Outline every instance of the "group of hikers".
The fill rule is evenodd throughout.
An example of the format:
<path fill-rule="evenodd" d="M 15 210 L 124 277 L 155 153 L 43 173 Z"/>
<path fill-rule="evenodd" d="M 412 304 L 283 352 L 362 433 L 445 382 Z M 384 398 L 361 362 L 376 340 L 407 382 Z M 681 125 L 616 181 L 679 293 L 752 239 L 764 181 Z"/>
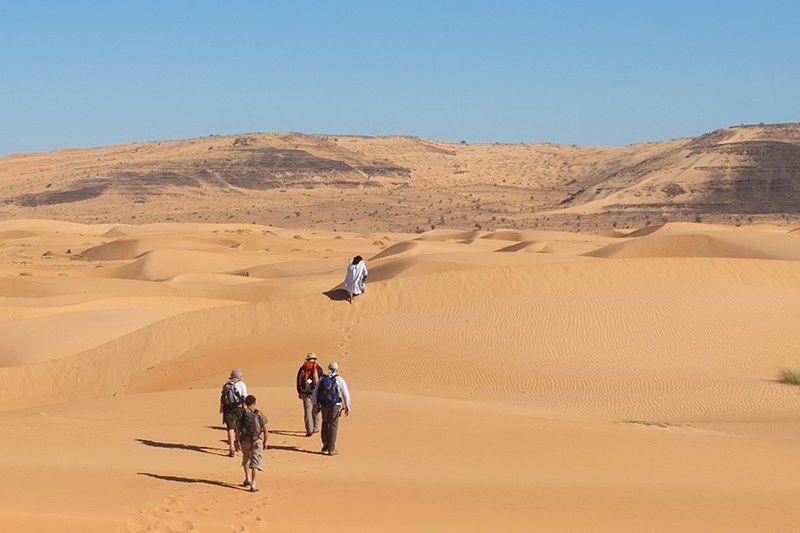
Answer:
<path fill-rule="evenodd" d="M 342 414 L 349 416 L 351 408 L 351 397 L 346 381 L 338 374 L 339 366 L 337 362 L 328 363 L 328 372 L 324 373 L 314 353 L 308 353 L 297 374 L 296 389 L 303 406 L 306 438 L 321 432 L 322 454 L 331 456 L 339 454 L 336 447 L 339 420 Z M 248 394 L 241 369 L 234 369 L 226 383 L 222 387 L 220 408 L 227 433 L 229 448 L 229 457 L 234 457 L 237 451 L 242 452 L 242 466 L 246 477 L 241 486 L 248 487 L 251 492 L 257 492 L 256 474 L 263 469 L 263 451 L 267 449 L 268 435 L 268 419 L 256 406 L 257 401 L 254 395 Z"/>
<path fill-rule="evenodd" d="M 328 364 L 328 373 L 323 372 L 314 353 L 308 353 L 296 376 L 296 390 L 303 407 L 306 438 L 321 432 L 322 447 L 321 454 L 330 456 L 337 455 L 336 443 L 339 420 L 342 414 L 348 417 L 351 409 L 351 398 L 347 383 L 339 374 L 339 364 L 335 361 Z M 263 452 L 266 448 L 269 435 L 267 418 L 256 406 L 256 397 L 249 394 L 240 369 L 234 369 L 221 391 L 220 408 L 223 423 L 226 429 L 229 448 L 228 457 L 235 457 L 237 450 L 242 452 L 242 465 L 245 477 L 241 485 L 253 492 L 259 491 L 256 481 L 257 472 L 263 470 Z M 361 256 L 356 256 L 348 264 L 344 287 L 348 294 L 348 301 L 363 293 L 368 272 Z"/>

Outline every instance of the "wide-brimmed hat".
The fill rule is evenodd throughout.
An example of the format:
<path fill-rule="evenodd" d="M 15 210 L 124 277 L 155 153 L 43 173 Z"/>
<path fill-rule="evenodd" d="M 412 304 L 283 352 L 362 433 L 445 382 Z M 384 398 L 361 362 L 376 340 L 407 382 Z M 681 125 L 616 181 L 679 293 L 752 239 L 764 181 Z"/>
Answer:
<path fill-rule="evenodd" d="M 336 362 L 330 362 L 328 366 L 329 371 L 334 372 L 338 372 L 339 368 L 339 364 Z"/>
<path fill-rule="evenodd" d="M 232 370 L 230 375 L 230 379 L 241 379 L 243 375 L 243 371 L 239 369 L 236 369 Z"/>
<path fill-rule="evenodd" d="M 311 360 L 316 360 L 317 358 L 316 354 L 313 353 L 313 352 L 309 352 L 311 353 L 308 353 L 305 359 L 308 361 Z"/>

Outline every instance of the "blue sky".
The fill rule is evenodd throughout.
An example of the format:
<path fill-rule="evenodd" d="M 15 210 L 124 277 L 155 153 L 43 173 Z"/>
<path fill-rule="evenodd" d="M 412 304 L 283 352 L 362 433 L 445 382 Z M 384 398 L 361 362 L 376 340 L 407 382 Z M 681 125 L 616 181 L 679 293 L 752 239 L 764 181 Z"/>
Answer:
<path fill-rule="evenodd" d="M 407 134 L 452 141 L 487 142 L 551 142 L 602 145 L 616 145 L 693 135 L 738 123 L 800 121 L 800 2 L 678 1 L 535 2 L 509 1 L 190 1 L 0 1 L 0 155 L 48 149 L 255 131 L 291 131 L 373 135 Z"/>

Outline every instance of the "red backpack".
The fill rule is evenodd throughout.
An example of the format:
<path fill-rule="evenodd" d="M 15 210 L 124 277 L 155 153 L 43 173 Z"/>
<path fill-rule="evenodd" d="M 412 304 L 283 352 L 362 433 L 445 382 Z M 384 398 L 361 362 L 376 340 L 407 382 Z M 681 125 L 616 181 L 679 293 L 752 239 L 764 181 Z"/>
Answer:
<path fill-rule="evenodd" d="M 318 365 L 315 363 L 310 370 L 306 368 L 305 364 L 301 369 L 300 384 L 300 388 L 303 392 L 312 393 L 316 386 L 318 379 Z"/>

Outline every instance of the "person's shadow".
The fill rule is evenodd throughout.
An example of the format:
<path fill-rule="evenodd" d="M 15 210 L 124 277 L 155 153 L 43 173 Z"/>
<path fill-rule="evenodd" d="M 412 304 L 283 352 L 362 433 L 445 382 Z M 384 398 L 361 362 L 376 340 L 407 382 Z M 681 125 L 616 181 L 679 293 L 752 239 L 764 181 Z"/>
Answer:
<path fill-rule="evenodd" d="M 158 448 L 175 449 L 204 453 L 213 455 L 226 456 L 228 455 L 227 451 L 219 448 L 179 443 L 173 443 L 161 442 L 148 439 L 134 439 L 138 442 L 146 446 L 154 447 Z"/>
<path fill-rule="evenodd" d="M 333 301 L 348 301 L 349 295 L 347 291 L 343 288 L 334 288 L 327 291 L 323 292 L 323 294 Z"/>
<path fill-rule="evenodd" d="M 267 450 L 278 450 L 309 454 L 318 455 L 323 455 L 322 452 L 318 452 L 309 450 L 302 449 L 296 446 L 274 445 L 268 444 Z"/>
<path fill-rule="evenodd" d="M 136 474 L 166 481 L 193 484 L 197 483 L 204 484 L 226 488 L 237 490 L 248 490 L 248 489 L 229 483 L 213 480 L 198 478 L 192 478 L 177 476 L 165 475 L 143 472 L 139 472 Z"/>
<path fill-rule="evenodd" d="M 305 431 L 284 430 L 280 430 L 276 429 L 277 430 L 269 430 L 269 434 L 273 434 L 285 436 L 296 437 L 305 437 L 306 433 Z"/>

